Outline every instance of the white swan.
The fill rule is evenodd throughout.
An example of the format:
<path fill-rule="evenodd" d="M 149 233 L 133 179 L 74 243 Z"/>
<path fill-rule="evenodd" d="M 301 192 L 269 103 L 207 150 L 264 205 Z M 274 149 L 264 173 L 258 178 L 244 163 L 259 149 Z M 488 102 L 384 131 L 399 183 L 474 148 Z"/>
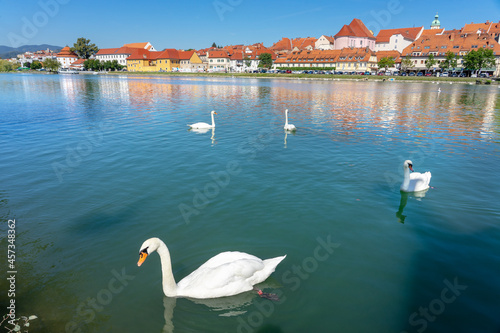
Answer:
<path fill-rule="evenodd" d="M 401 191 L 406 192 L 415 192 L 422 191 L 428 189 L 431 177 L 431 173 L 427 172 L 423 173 L 413 172 L 412 161 L 410 160 L 406 160 L 403 165 L 404 171 L 404 177 L 403 182 L 400 188 Z M 413 173 L 410 174 L 410 169 Z"/>
<path fill-rule="evenodd" d="M 285 110 L 286 119 L 284 127 L 285 130 L 290 131 L 295 131 L 296 129 L 296 128 L 293 124 L 289 124 L 288 121 L 288 109 Z"/>
<path fill-rule="evenodd" d="M 214 118 L 214 114 L 218 114 L 214 111 L 211 111 L 211 121 L 212 121 L 211 125 L 207 123 L 201 122 L 189 125 L 188 126 L 193 129 L 206 129 L 215 128 Z"/>
<path fill-rule="evenodd" d="M 197 269 L 176 284 L 172 271 L 171 260 L 169 251 L 164 242 L 157 238 L 150 238 L 144 242 L 140 249 L 140 258 L 138 262 L 138 267 L 142 264 L 149 254 L 157 251 L 160 257 L 162 272 L 162 282 L 164 294 L 169 297 L 185 297 L 203 299 L 230 296 L 252 290 L 254 285 L 263 282 L 274 272 L 276 267 L 287 255 L 264 260 L 249 254 L 240 252 L 223 252 L 211 258 Z"/>

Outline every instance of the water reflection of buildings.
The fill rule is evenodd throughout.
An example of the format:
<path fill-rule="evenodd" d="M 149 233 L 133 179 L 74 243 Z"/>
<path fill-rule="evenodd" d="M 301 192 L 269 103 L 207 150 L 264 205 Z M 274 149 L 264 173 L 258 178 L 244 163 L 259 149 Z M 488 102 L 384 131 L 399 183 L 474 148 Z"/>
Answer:
<path fill-rule="evenodd" d="M 340 82 L 330 81 L 323 83 L 316 81 L 312 85 L 307 82 L 291 82 L 272 89 L 272 98 L 275 103 L 284 105 L 295 113 L 305 113 L 305 119 L 309 118 L 314 127 L 328 124 L 335 133 L 346 135 L 356 134 L 358 130 L 375 131 L 380 135 L 391 135 L 394 131 L 407 132 L 414 136 L 445 135 L 446 139 L 464 141 L 471 137 L 486 139 L 492 139 L 500 134 L 495 118 L 498 108 L 496 104 L 499 96 L 498 89 L 457 84 L 445 85 L 414 83 L 370 82 Z M 441 85 L 441 94 L 436 93 Z"/>

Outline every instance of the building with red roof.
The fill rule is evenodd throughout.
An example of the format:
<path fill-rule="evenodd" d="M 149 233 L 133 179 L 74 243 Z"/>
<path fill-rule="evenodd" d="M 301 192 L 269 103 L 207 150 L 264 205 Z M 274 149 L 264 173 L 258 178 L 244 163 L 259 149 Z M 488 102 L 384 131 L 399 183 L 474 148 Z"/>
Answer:
<path fill-rule="evenodd" d="M 361 20 L 354 18 L 349 25 L 344 25 L 340 30 L 334 37 L 335 41 L 334 45 L 334 49 L 342 49 L 348 47 L 359 48 L 363 48 L 368 47 L 372 50 L 375 50 L 375 43 L 376 39 L 373 34 L 364 24 Z"/>
<path fill-rule="evenodd" d="M 430 70 L 439 70 L 439 63 L 445 60 L 447 52 L 451 52 L 458 56 L 458 69 L 462 70 L 463 58 L 468 52 L 481 48 L 492 50 L 497 60 L 497 65 L 496 69 L 488 69 L 496 75 L 499 75 L 500 44 L 489 34 L 480 29 L 474 33 L 460 32 L 454 31 L 448 34 L 424 35 L 404 49 L 402 53 L 402 57 L 410 56 L 414 65 L 414 70 L 420 71 L 427 70 L 425 63 L 431 53 L 438 62 Z"/>
<path fill-rule="evenodd" d="M 414 28 L 409 28 L 387 29 L 380 30 L 376 37 L 376 41 L 375 48 L 376 51 L 386 51 L 395 50 L 401 52 L 403 51 L 403 49 L 414 41 L 418 39 L 424 30 L 424 26 L 420 27 Z"/>
<path fill-rule="evenodd" d="M 364 48 L 345 48 L 341 50 L 311 50 L 295 51 L 288 54 L 286 58 L 280 58 L 275 61 L 274 68 L 284 67 L 289 68 L 291 67 L 300 70 L 306 70 L 313 69 L 318 70 L 324 68 L 334 68 L 338 70 L 349 72 L 363 72 L 377 70 L 377 57 L 375 52 L 366 47 Z"/>
<path fill-rule="evenodd" d="M 61 64 L 61 68 L 69 68 L 71 64 L 77 60 L 78 56 L 74 52 L 70 50 L 69 46 L 67 46 L 62 49 L 61 50 L 56 56 L 57 61 Z"/>
<path fill-rule="evenodd" d="M 133 54 L 134 50 L 156 51 L 152 45 L 148 41 L 143 43 L 133 43 L 125 44 L 119 48 L 107 48 L 101 49 L 95 54 L 96 59 L 102 62 L 109 61 L 117 60 L 119 64 L 123 66 L 127 66 L 127 58 Z"/>

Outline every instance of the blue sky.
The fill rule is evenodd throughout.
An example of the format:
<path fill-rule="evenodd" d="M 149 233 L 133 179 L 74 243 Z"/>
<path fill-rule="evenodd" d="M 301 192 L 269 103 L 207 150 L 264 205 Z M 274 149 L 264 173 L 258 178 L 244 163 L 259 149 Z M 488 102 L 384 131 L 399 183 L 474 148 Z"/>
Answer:
<path fill-rule="evenodd" d="M 500 18 L 500 0 L 482 0 L 480 5 L 469 0 L 381 0 L 370 1 L 364 0 L 339 1 L 323 0 L 300 1 L 296 0 L 205 0 L 183 1 L 165 0 L 133 1 L 100 0 L 28 0 L 20 2 L 16 0 L 0 0 L 0 45 L 15 46 L 30 44 L 72 45 L 80 37 L 88 38 L 100 48 L 118 47 L 126 43 L 150 41 L 159 51 L 165 48 L 194 49 L 209 47 L 215 41 L 218 45 L 263 43 L 268 47 L 283 37 L 318 37 L 322 35 L 335 35 L 344 24 L 348 24 L 354 18 L 360 18 L 375 34 L 381 29 L 421 26 L 429 27 L 437 11 L 443 28 L 447 29 L 460 28 L 466 23 L 492 21 L 498 22 Z"/>

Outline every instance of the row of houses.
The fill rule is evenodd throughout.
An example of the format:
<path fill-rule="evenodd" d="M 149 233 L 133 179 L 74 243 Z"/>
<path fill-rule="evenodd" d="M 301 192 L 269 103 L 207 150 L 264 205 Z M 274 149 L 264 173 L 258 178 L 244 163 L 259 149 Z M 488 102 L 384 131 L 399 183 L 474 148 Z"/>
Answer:
<path fill-rule="evenodd" d="M 262 53 L 270 53 L 273 60 L 273 67 L 303 68 L 334 68 L 344 71 L 377 71 L 380 58 L 391 57 L 396 61 L 390 71 L 400 70 L 403 58 L 411 59 L 412 66 L 411 70 L 418 71 L 426 70 L 425 61 L 431 53 L 438 62 L 430 70 L 438 70 L 440 62 L 444 61 L 446 53 L 450 51 L 459 56 L 458 67 L 462 67 L 463 56 L 472 50 L 483 48 L 492 50 L 496 57 L 500 59 L 500 23 L 491 22 L 466 24 L 462 29 L 447 30 L 441 26 L 437 13 L 428 29 L 417 27 L 380 30 L 376 37 L 360 20 L 355 18 L 347 25 L 342 26 L 338 33 L 332 36 L 323 35 L 318 38 L 309 37 L 303 38 L 284 38 L 267 48 L 261 43 L 250 45 L 232 45 L 221 48 L 211 48 L 187 51 L 171 49 L 157 51 L 150 42 L 125 44 L 121 47 L 100 49 L 94 57 L 101 61 L 111 61 L 115 60 L 129 71 L 142 71 L 146 72 L 157 71 L 211 71 L 240 72 L 257 70 Z M 84 62 L 66 46 L 58 54 L 45 55 L 57 59 L 63 68 L 81 68 Z M 497 59 L 497 67 L 489 70 L 498 75 L 500 66 Z"/>

